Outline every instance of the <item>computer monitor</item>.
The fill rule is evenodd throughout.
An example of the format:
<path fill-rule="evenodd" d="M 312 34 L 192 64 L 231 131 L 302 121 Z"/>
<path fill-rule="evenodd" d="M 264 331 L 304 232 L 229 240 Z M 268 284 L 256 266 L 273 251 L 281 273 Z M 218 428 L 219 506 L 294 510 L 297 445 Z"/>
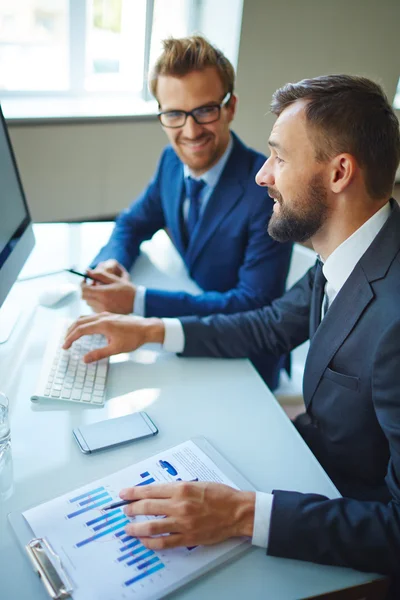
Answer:
<path fill-rule="evenodd" d="M 13 325 L 18 315 L 18 307 L 13 307 L 13 311 L 5 316 L 4 311 L 5 307 L 1 308 L 10 290 L 18 276 L 35 243 L 31 219 L 20 177 L 4 117 L 0 105 L 0 343 L 7 341 Z"/>

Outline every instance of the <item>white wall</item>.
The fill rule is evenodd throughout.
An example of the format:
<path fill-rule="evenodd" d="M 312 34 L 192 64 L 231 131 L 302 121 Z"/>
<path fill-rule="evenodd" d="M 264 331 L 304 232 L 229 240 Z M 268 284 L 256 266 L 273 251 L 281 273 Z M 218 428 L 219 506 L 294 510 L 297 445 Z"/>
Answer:
<path fill-rule="evenodd" d="M 239 56 L 237 86 L 239 97 L 239 109 L 235 126 L 238 134 L 243 136 L 247 142 L 266 153 L 266 142 L 275 117 L 268 113 L 272 92 L 287 82 L 330 73 L 346 73 L 370 77 L 383 85 L 389 99 L 393 101 L 400 72 L 399 47 L 400 34 L 400 0 L 244 0 L 241 42 Z"/>
<path fill-rule="evenodd" d="M 286 82 L 333 72 L 345 72 L 369 76 L 381 82 L 392 100 L 400 73 L 399 48 L 400 0 L 285 0 L 244 0 L 241 45 L 239 55 L 237 89 L 239 96 L 239 109 L 234 129 L 249 144 L 265 152 L 267 139 L 273 120 L 271 115 L 265 116 L 273 91 Z M 157 121 L 136 122 L 75 125 L 15 126 L 11 128 L 11 134 L 28 199 L 35 220 L 42 221 L 95 217 L 117 212 L 129 202 L 144 186 L 154 170 L 158 156 L 165 142 L 165 137 Z"/>

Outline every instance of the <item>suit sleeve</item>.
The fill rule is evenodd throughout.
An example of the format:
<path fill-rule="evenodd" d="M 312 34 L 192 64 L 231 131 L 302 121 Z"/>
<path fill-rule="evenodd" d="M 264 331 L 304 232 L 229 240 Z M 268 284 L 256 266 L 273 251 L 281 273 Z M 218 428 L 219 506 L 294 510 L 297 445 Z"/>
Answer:
<path fill-rule="evenodd" d="M 272 302 L 270 306 L 255 310 L 231 315 L 214 315 L 201 319 L 194 317 L 185 317 L 180 319 L 183 326 L 185 338 L 185 346 L 182 356 L 207 356 L 237 358 L 247 357 L 252 354 L 258 354 L 267 351 L 277 356 L 287 353 L 308 339 L 309 331 L 309 318 L 311 291 L 314 279 L 315 267 L 308 271 L 304 277 L 279 299 Z"/>
<path fill-rule="evenodd" d="M 268 550 L 268 554 L 326 564 L 343 566 L 399 577 L 400 551 L 400 374 L 398 358 L 400 354 L 400 320 L 382 334 L 373 360 L 372 385 L 373 400 L 378 420 L 387 439 L 390 451 L 390 458 L 386 480 L 392 499 L 388 504 L 343 498 L 330 500 L 323 496 L 285 491 L 274 491 L 274 497 Z"/>
<path fill-rule="evenodd" d="M 158 289 L 146 289 L 146 316 L 174 317 L 193 315 L 204 316 L 217 313 L 229 314 L 251 310 L 270 303 L 284 293 L 287 274 L 289 269 L 292 250 L 292 243 L 277 243 L 266 233 L 272 208 L 272 201 L 262 188 L 254 189 L 252 200 L 254 207 L 249 219 L 248 236 L 243 262 L 238 272 L 237 286 L 224 292 L 212 291 L 206 291 L 198 295 L 182 292 L 166 291 Z"/>
<path fill-rule="evenodd" d="M 92 269 L 99 263 L 113 257 L 129 271 L 139 254 L 140 243 L 149 239 L 160 229 L 165 228 L 165 221 L 160 194 L 160 181 L 166 156 L 166 151 L 164 151 L 155 174 L 147 189 L 125 210 L 117 217 L 114 229 L 108 242 L 90 264 Z"/>

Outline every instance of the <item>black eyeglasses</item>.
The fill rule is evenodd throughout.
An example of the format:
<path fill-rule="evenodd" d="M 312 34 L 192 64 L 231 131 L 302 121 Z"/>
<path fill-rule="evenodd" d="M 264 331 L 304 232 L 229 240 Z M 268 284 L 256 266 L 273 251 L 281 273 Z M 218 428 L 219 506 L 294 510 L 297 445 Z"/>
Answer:
<path fill-rule="evenodd" d="M 225 96 L 220 104 L 214 104 L 197 107 L 191 111 L 177 110 L 166 111 L 158 113 L 158 118 L 163 126 L 169 128 L 179 128 L 184 126 L 188 116 L 192 116 L 194 120 L 197 124 L 208 124 L 217 121 L 220 117 L 221 109 L 229 103 L 232 93 L 228 92 Z"/>

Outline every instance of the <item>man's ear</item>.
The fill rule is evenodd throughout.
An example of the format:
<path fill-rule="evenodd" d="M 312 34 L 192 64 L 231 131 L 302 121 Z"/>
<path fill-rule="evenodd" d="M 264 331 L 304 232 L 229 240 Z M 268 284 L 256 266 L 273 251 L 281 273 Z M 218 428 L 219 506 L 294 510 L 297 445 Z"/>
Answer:
<path fill-rule="evenodd" d="M 229 117 L 229 121 L 230 123 L 233 119 L 236 113 L 238 99 L 237 95 L 232 94 L 228 104 L 227 109 Z"/>
<path fill-rule="evenodd" d="M 343 153 L 338 155 L 331 161 L 330 186 L 332 193 L 338 194 L 344 191 L 354 179 L 359 169 L 359 166 L 355 158 L 351 154 Z"/>

